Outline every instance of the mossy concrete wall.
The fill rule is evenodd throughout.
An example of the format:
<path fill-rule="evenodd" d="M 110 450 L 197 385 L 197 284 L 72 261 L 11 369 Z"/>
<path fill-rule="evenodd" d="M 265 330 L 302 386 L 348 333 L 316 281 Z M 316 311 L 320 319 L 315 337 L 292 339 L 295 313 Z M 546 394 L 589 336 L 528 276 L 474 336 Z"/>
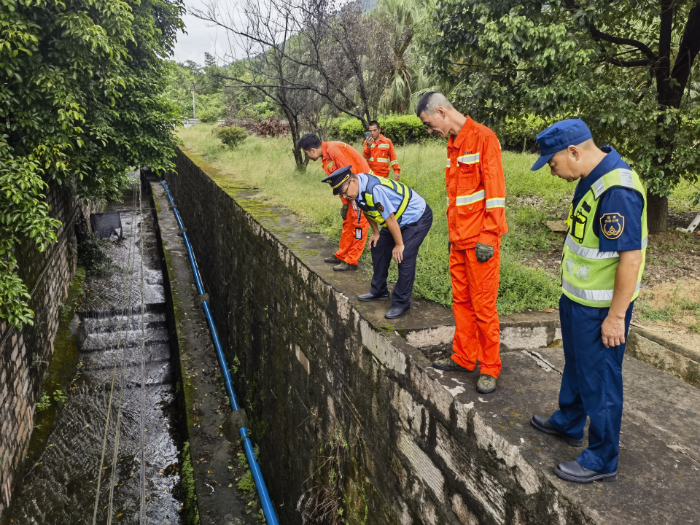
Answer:
<path fill-rule="evenodd" d="M 544 475 L 524 460 L 517 447 L 498 435 L 475 409 L 476 398 L 471 385 L 467 396 L 463 384 L 437 373 L 415 347 L 397 333 L 371 324 L 339 288 L 310 269 L 309 265 L 228 195 L 184 152 L 177 153 L 177 171 L 165 177 L 190 237 L 229 364 L 241 363 L 231 367 L 238 393 L 251 421 L 254 441 L 260 445 L 260 462 L 282 524 L 301 523 L 304 512 L 312 523 L 325 523 L 318 514 L 323 504 L 331 512 L 341 512 L 348 523 L 588 523 L 586 513 L 559 493 Z M 296 508 L 302 500 L 302 513 Z"/>
<path fill-rule="evenodd" d="M 0 518 L 9 504 L 17 475 L 27 451 L 33 427 L 36 422 L 35 406 L 40 396 L 46 371 L 54 353 L 54 343 L 60 320 L 60 307 L 68 295 L 70 286 L 74 276 L 77 260 L 75 228 L 76 222 L 85 220 L 90 211 L 73 194 L 70 188 L 56 184 L 50 184 L 46 196 L 51 217 L 60 220 L 62 224 L 57 233 L 58 240 L 44 252 L 39 252 L 28 238 L 17 247 L 18 272 L 31 294 L 30 305 L 35 315 L 33 325 L 25 325 L 18 329 L 9 325 L 5 320 L 0 321 L 0 490 Z"/>

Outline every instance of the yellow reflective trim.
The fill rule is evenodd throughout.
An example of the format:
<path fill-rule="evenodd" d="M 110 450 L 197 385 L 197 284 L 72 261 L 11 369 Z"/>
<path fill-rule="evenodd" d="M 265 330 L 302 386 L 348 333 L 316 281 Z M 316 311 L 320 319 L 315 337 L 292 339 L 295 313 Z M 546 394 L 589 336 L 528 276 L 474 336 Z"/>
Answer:
<path fill-rule="evenodd" d="M 385 158 L 377 158 L 376 161 L 379 162 L 388 163 L 389 161 L 389 159 Z"/>
<path fill-rule="evenodd" d="M 386 144 L 379 144 L 378 147 L 379 148 L 389 149 L 390 147 L 390 145 Z"/>
<path fill-rule="evenodd" d="M 471 204 L 485 199 L 485 190 L 481 190 L 470 195 L 464 196 L 456 196 L 456 205 L 459 206 Z"/>
<path fill-rule="evenodd" d="M 466 154 L 462 156 L 458 157 L 458 162 L 464 164 L 474 164 L 480 162 L 480 155 L 481 154 L 478 153 L 474 154 L 470 154 L 468 155 Z"/>
<path fill-rule="evenodd" d="M 493 198 L 491 199 L 487 199 L 486 202 L 486 208 L 496 208 L 500 207 L 504 208 L 505 206 L 505 198 Z"/>
<path fill-rule="evenodd" d="M 449 168 L 451 167 L 451 160 L 448 158 L 447 160 L 446 167 Z"/>
<path fill-rule="evenodd" d="M 391 162 L 390 161 L 390 165 L 394 165 L 399 163 L 397 162 L 399 161 L 395 160 Z"/>

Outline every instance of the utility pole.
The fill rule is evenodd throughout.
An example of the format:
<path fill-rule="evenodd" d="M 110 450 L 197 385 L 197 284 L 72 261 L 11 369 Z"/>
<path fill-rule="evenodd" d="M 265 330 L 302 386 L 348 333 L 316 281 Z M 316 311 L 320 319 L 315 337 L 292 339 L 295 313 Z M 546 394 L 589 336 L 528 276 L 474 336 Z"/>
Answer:
<path fill-rule="evenodd" d="M 193 114 L 193 119 L 196 119 L 196 111 L 195 92 L 195 87 L 196 85 L 194 81 L 192 83 L 192 94 Z"/>

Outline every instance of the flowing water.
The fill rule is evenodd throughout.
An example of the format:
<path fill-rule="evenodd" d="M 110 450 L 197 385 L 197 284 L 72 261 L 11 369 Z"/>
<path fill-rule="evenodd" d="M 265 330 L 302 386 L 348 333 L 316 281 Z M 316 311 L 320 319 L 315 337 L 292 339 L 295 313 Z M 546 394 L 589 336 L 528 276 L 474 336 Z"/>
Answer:
<path fill-rule="evenodd" d="M 80 349 L 78 370 L 67 394 L 67 399 L 40 457 L 30 469 L 17 491 L 10 515 L 13 524 L 64 524 L 91 523 L 96 509 L 96 523 L 181 523 L 180 512 L 182 508 L 177 446 L 176 395 L 171 367 L 162 271 L 160 266 L 152 217 L 147 198 L 139 204 L 138 180 L 132 191 L 124 192 L 124 203 L 111 203 L 106 211 L 120 211 L 124 234 L 122 241 L 112 236 L 107 250 L 116 267 L 98 276 L 88 277 L 85 282 L 86 297 L 77 310 L 73 325 L 77 330 Z M 141 521 L 141 505 L 144 494 L 146 519 Z M 144 440 L 141 446 L 142 424 Z"/>

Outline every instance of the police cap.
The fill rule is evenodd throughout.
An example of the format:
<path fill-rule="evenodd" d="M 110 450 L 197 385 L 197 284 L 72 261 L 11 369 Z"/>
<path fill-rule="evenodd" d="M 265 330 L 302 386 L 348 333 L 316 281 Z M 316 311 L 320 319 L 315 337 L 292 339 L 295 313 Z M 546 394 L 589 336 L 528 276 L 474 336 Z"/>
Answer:
<path fill-rule="evenodd" d="M 346 166 L 336 170 L 327 177 L 322 180 L 322 182 L 330 184 L 333 189 L 333 194 L 338 195 L 344 183 L 349 180 L 350 177 L 353 173 L 350 166 Z"/>
<path fill-rule="evenodd" d="M 543 167 L 558 152 L 566 149 L 571 145 L 578 145 L 592 138 L 592 134 L 586 124 L 581 119 L 566 119 L 552 125 L 537 135 L 536 140 L 540 150 L 540 156 L 530 170 L 536 171 Z"/>

